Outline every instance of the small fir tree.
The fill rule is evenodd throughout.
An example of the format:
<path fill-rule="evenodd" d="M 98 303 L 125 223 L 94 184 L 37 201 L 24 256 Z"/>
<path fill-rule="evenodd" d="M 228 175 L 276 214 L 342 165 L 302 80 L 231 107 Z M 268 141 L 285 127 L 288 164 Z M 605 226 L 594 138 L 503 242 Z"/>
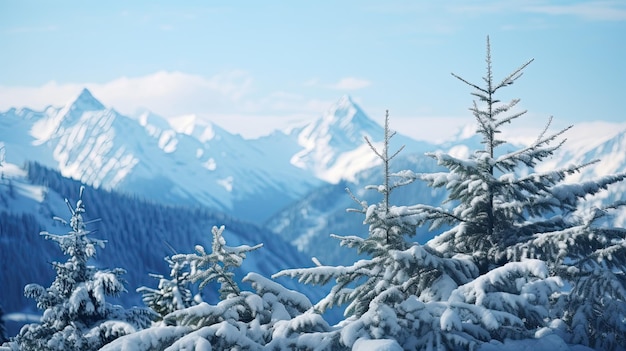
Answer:
<path fill-rule="evenodd" d="M 191 282 L 189 278 L 189 272 L 186 271 L 187 265 L 187 261 L 175 262 L 169 257 L 164 258 L 170 267 L 170 280 L 161 275 L 151 274 L 154 278 L 159 279 L 159 283 L 157 288 L 141 287 L 136 290 L 142 294 L 144 303 L 151 309 L 157 313 L 161 318 L 172 312 L 186 308 L 196 304 L 190 288 Z"/>
<path fill-rule="evenodd" d="M 81 187 L 79 199 L 74 207 L 66 200 L 71 216 L 69 223 L 71 231 L 64 235 L 57 235 L 46 232 L 41 233 L 45 238 L 57 242 L 65 255 L 70 256 L 66 262 L 53 262 L 57 274 L 49 289 L 37 284 L 30 284 L 25 287 L 25 295 L 35 299 L 38 307 L 44 311 L 41 322 L 24 326 L 15 339 L 14 347 L 24 350 L 96 350 L 120 336 L 132 333 L 148 325 L 152 315 L 146 310 L 138 309 L 126 310 L 119 306 L 112 305 L 106 301 L 106 296 L 115 296 L 125 291 L 120 275 L 124 274 L 124 269 L 101 270 L 89 265 L 89 260 L 95 256 L 97 246 L 104 248 L 105 241 L 91 238 L 84 219 L 85 209 L 82 199 L 84 187 Z"/>

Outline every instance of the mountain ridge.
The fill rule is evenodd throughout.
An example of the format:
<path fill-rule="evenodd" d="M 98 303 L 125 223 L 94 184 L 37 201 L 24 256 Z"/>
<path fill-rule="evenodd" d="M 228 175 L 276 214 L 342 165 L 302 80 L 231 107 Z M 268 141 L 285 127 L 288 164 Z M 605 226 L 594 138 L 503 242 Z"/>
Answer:
<path fill-rule="evenodd" d="M 383 128 L 366 114 L 347 94 L 343 96 L 317 119 L 285 131 L 277 130 L 269 135 L 247 140 L 238 134 L 233 134 L 214 123 L 203 121 L 195 115 L 179 116 L 177 120 L 166 119 L 148 110 L 141 111 L 134 116 L 126 116 L 102 104 L 88 89 L 84 89 L 63 107 L 48 107 L 41 111 L 13 108 L 0 114 L 0 142 L 4 142 L 7 160 L 18 165 L 31 160 L 58 170 L 64 175 L 94 186 L 118 191 L 162 203 L 191 206 L 206 206 L 261 224 L 322 185 L 356 181 L 359 173 L 378 165 L 380 161 L 363 140 L 366 136 L 376 148 L 382 148 Z M 406 145 L 404 153 L 420 154 L 440 149 L 462 153 L 469 150 L 464 144 L 477 142 L 459 135 L 457 140 L 436 144 L 415 140 L 400 133 L 392 139 L 391 150 Z M 584 152 L 590 152 L 597 143 L 584 142 L 590 137 L 587 130 L 581 131 L 575 127 L 571 131 L 578 137 L 583 136 L 580 142 L 565 143 L 563 150 L 548 162 L 552 167 L 571 159 L 586 160 Z M 626 167 L 626 162 L 615 149 L 624 143 L 615 142 L 611 150 L 593 151 L 612 160 L 603 172 Z M 615 139 L 626 133 L 613 130 Z M 610 142 L 607 137 L 599 145 Z"/>
<path fill-rule="evenodd" d="M 381 127 L 367 116 L 348 96 L 344 96 L 321 117 L 302 127 L 286 132 L 279 131 L 271 136 L 248 140 L 237 134 L 232 134 L 212 122 L 203 122 L 194 115 L 180 116 L 177 125 L 147 110 L 134 117 L 125 116 L 99 102 L 88 89 L 84 89 L 63 107 L 50 107 L 42 111 L 13 110 L 0 114 L 0 120 L 8 124 L 20 124 L 19 137 L 9 139 L 7 127 L 0 130 L 0 140 L 5 140 L 8 160 L 18 164 L 28 161 L 36 161 L 60 171 L 64 175 L 94 186 L 134 194 L 154 201 L 187 205 L 201 205 L 232 213 L 259 223 L 303 194 L 326 182 L 337 182 L 377 163 L 376 158 L 364 157 L 363 135 L 378 141 Z"/>

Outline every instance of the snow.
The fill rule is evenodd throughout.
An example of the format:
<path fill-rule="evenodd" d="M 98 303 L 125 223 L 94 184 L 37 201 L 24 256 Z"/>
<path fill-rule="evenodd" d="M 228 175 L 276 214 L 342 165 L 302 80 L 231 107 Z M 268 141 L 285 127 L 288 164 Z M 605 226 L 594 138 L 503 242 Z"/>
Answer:
<path fill-rule="evenodd" d="M 233 190 L 233 186 L 234 178 L 233 176 L 229 176 L 227 177 L 222 179 L 218 179 L 217 181 L 217 185 L 218 184 L 224 188 L 228 192 L 232 192 Z"/>
<path fill-rule="evenodd" d="M 376 340 L 362 339 L 362 338 L 355 341 L 352 348 L 352 351 L 403 351 L 402 347 L 394 340 L 386 339 L 374 339 Z"/>
<path fill-rule="evenodd" d="M 217 164 L 214 158 L 209 158 L 203 165 L 207 170 L 212 171 L 216 170 L 217 166 Z"/>
<path fill-rule="evenodd" d="M 469 157 L 470 153 L 469 147 L 465 145 L 461 144 L 452 147 L 448 150 L 448 154 L 456 158 L 465 158 Z M 474 133 L 474 131 L 471 132 Z"/>
<path fill-rule="evenodd" d="M 458 331 L 462 330 L 461 320 L 457 313 L 453 309 L 447 308 L 441 316 L 440 319 L 440 326 L 442 330 L 450 332 L 454 331 Z"/>
<path fill-rule="evenodd" d="M 592 349 L 579 345 L 573 346 L 567 345 L 561 338 L 554 334 L 550 334 L 536 339 L 512 340 L 506 340 L 504 343 L 496 341 L 492 341 L 481 345 L 478 349 L 478 351 L 499 351 L 503 350 L 512 351 L 591 351 Z"/>
<path fill-rule="evenodd" d="M 101 351 L 148 351 L 156 349 L 168 340 L 172 343 L 175 340 L 180 338 L 192 329 L 188 327 L 174 326 L 164 326 L 160 327 L 155 327 L 143 330 L 121 338 L 119 338 L 101 348 Z"/>
<path fill-rule="evenodd" d="M 198 121 L 198 117 L 194 114 L 187 115 L 183 115 L 171 118 L 168 119 L 170 125 L 173 129 L 175 131 L 182 134 L 191 135 L 194 131 L 197 125 Z"/>
<path fill-rule="evenodd" d="M 161 133 L 158 143 L 159 148 L 161 148 L 164 152 L 169 154 L 170 153 L 174 152 L 178 143 L 178 141 L 176 138 L 176 133 L 172 130 L 168 130 Z"/>

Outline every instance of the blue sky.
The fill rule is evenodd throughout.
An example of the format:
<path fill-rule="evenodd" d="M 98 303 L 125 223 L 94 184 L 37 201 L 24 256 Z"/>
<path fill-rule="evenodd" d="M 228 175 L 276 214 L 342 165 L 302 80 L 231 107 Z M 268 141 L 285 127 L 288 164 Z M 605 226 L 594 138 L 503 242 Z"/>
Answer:
<path fill-rule="evenodd" d="M 626 122 L 626 3 L 622 1 L 384 1 L 99 1 L 58 1 L 0 0 L 0 110 L 24 106 L 40 109 L 50 104 L 61 106 L 87 86 L 103 103 L 129 115 L 145 107 L 167 118 L 192 113 L 250 138 L 297 121 L 315 119 L 344 94 L 350 94 L 372 118 L 382 121 L 385 109 L 389 109 L 396 130 L 419 138 L 434 139 L 449 137 L 462 125 L 474 121 L 467 109 L 472 101 L 469 88 L 449 75 L 453 72 L 478 83 L 484 74 L 485 40 L 490 35 L 496 79 L 534 57 L 534 61 L 515 85 L 503 91 L 502 99 L 522 98 L 521 107 L 530 111 L 523 125 L 541 128 L 551 114 L 558 126 L 586 121 Z"/>

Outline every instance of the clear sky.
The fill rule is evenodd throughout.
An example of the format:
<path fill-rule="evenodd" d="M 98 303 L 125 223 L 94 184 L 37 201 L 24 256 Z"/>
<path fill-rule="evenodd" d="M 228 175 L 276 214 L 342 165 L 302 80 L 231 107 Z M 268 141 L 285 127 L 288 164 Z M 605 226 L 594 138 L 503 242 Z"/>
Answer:
<path fill-rule="evenodd" d="M 542 0 L 482 1 L 327 1 L 61 1 L 0 0 L 0 110 L 24 106 L 40 109 L 47 105 L 63 105 L 86 86 L 106 105 L 130 115 L 144 107 L 166 117 L 192 113 L 250 138 L 296 121 L 316 118 L 344 94 L 350 94 L 372 118 L 382 121 L 385 109 L 390 109 L 393 129 L 419 138 L 434 139 L 450 136 L 461 124 L 474 122 L 467 109 L 472 101 L 469 88 L 449 75 L 453 72 L 478 83 L 484 74 L 485 36 L 490 35 L 496 79 L 534 57 L 524 76 L 501 97 L 505 100 L 518 96 L 529 113 L 527 123 L 541 126 L 551 114 L 559 125 L 598 120 L 626 122 L 626 1 L 546 1 Z"/>

